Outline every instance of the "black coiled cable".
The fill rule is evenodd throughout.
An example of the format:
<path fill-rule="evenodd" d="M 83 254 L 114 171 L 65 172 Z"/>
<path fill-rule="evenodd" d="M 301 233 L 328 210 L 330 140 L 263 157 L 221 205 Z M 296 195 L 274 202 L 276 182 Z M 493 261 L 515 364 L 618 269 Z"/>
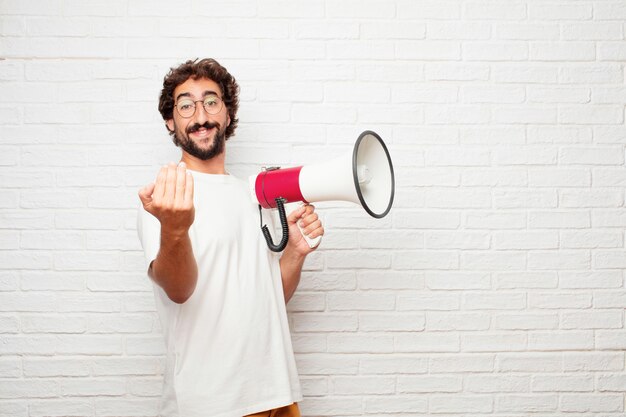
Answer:
<path fill-rule="evenodd" d="M 281 224 L 282 234 L 282 238 L 279 244 L 275 245 L 272 238 L 267 225 L 263 225 L 261 206 L 259 204 L 259 209 L 261 220 L 261 229 L 268 246 L 271 251 L 276 252 L 280 252 L 284 250 L 288 242 L 289 234 L 289 227 L 287 221 L 287 217 L 285 211 L 284 204 L 286 200 L 280 197 L 275 199 L 278 211 Z"/>

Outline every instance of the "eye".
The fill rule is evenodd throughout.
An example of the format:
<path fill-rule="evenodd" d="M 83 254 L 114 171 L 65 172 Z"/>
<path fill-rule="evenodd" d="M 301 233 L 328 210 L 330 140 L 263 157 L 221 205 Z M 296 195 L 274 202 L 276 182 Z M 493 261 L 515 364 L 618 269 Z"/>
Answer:
<path fill-rule="evenodd" d="M 179 110 L 182 111 L 187 111 L 195 107 L 193 102 L 189 100 L 187 100 L 179 102 L 178 107 Z"/>
<path fill-rule="evenodd" d="M 212 96 L 213 97 L 209 97 L 205 98 L 204 102 L 204 106 L 207 107 L 217 107 L 219 104 L 219 98 Z"/>

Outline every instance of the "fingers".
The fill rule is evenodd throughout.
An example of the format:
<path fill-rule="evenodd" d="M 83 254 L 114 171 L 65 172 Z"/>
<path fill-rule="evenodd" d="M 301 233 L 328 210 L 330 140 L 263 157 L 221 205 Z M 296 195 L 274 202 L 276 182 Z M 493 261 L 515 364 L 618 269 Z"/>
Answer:
<path fill-rule="evenodd" d="M 182 204 L 184 200 L 186 184 L 186 176 L 187 178 L 186 168 L 185 164 L 181 162 L 175 169 L 175 192 L 174 190 L 175 198 L 175 205 Z"/>
<path fill-rule="evenodd" d="M 313 238 L 324 234 L 324 231 L 321 220 L 318 218 L 316 214 L 314 214 L 302 220 L 298 223 L 301 229 L 306 236 Z"/>
<path fill-rule="evenodd" d="M 160 169 L 154 184 L 149 184 L 138 192 L 145 210 L 154 216 L 160 221 L 162 229 L 177 234 L 189 230 L 194 221 L 195 213 L 193 201 L 193 179 L 192 174 L 188 172 L 185 164 L 181 161 L 179 164 L 171 163 Z"/>
<path fill-rule="evenodd" d="M 177 174 L 177 168 L 175 163 L 170 162 L 167 167 L 165 185 L 164 198 L 164 202 L 166 206 L 170 208 L 174 206 L 176 194 L 176 190 L 177 180 L 176 182 Z"/>
<path fill-rule="evenodd" d="M 315 208 L 313 205 L 305 205 L 303 212 L 301 215 L 301 219 L 298 220 L 298 224 L 302 230 L 305 235 L 310 238 L 315 238 L 324 234 L 324 229 L 318 215 L 314 212 Z"/>
<path fill-rule="evenodd" d="M 324 235 L 324 229 L 320 220 L 318 219 L 317 219 L 306 227 L 302 229 L 304 234 L 308 237 L 311 238 L 316 238 L 316 237 Z"/>
<path fill-rule="evenodd" d="M 306 204 L 301 207 L 302 211 L 298 217 L 300 218 L 299 223 L 300 227 L 307 227 L 309 224 L 318 219 L 318 215 L 314 211 L 316 207 L 310 204 Z"/>
<path fill-rule="evenodd" d="M 295 224 L 304 214 L 306 210 L 307 205 L 303 205 L 295 209 L 288 215 L 287 219 L 289 224 Z"/>
<path fill-rule="evenodd" d="M 157 176 L 152 193 L 152 198 L 159 207 L 170 208 L 188 206 L 192 203 L 193 195 L 193 178 L 186 168 L 186 164 L 182 161 L 177 165 L 172 162 L 161 168 Z"/>
<path fill-rule="evenodd" d="M 152 197 L 155 203 L 158 204 L 162 201 L 165 193 L 165 183 L 167 176 L 167 166 L 163 166 L 160 170 L 155 181 L 155 186 Z"/>

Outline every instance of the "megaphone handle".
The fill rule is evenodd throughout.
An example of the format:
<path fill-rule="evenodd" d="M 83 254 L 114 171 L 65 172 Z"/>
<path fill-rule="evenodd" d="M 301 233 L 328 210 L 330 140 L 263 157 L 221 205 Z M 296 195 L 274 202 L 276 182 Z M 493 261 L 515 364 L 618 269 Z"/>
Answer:
<path fill-rule="evenodd" d="M 314 248 L 318 246 L 321 242 L 322 236 L 319 236 L 315 238 L 310 238 L 304 234 L 304 229 L 301 227 L 299 222 L 296 223 L 303 237 L 309 246 L 310 248 Z M 304 205 L 303 203 L 300 205 Z"/>
<path fill-rule="evenodd" d="M 269 249 L 274 252 L 280 252 L 284 250 L 288 242 L 289 233 L 289 229 L 287 221 L 287 217 L 285 212 L 284 203 L 284 199 L 280 198 L 275 199 L 278 211 L 281 224 L 282 236 L 280 243 L 278 245 L 274 244 L 271 235 L 267 226 L 262 224 L 262 209 L 259 204 L 259 209 L 261 220 L 262 227 L 261 227 L 263 235 L 265 239 Z"/>

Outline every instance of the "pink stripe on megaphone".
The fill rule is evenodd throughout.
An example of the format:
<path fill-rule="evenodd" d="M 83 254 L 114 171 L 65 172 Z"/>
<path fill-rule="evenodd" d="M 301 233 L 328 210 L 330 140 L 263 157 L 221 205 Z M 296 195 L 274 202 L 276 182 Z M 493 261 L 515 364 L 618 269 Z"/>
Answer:
<path fill-rule="evenodd" d="M 269 169 L 262 172 L 256 177 L 255 186 L 255 191 L 258 202 L 264 208 L 276 208 L 276 198 L 284 198 L 288 203 L 301 201 L 306 202 L 300 189 L 299 178 L 302 166 L 297 167 L 281 169 Z"/>

